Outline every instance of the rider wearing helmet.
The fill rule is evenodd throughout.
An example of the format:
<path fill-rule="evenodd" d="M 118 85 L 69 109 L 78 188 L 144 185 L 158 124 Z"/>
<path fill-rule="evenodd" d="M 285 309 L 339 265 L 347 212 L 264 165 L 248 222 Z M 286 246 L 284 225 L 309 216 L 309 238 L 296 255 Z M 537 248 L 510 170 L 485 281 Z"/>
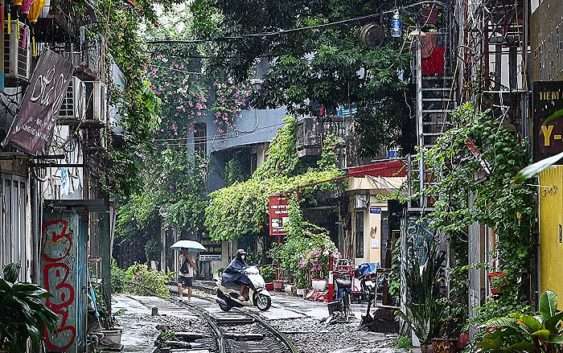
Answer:
<path fill-rule="evenodd" d="M 247 266 L 246 261 L 245 262 L 247 253 L 244 249 L 238 249 L 235 257 L 223 272 L 229 276 L 224 276 L 224 281 L 235 283 L 240 285 L 240 295 L 239 300 L 248 300 L 249 285 L 250 285 L 247 279 L 244 274 L 244 270 L 245 270 Z"/>

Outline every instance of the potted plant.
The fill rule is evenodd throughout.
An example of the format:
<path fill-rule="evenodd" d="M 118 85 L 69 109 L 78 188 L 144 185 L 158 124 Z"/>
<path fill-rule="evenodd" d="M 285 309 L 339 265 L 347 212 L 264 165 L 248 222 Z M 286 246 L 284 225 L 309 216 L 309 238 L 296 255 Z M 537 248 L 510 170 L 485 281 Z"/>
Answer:
<path fill-rule="evenodd" d="M 481 352 L 509 352 L 550 353 L 560 352 L 563 345 L 563 312 L 557 310 L 557 295 L 553 292 L 547 291 L 542 294 L 539 303 L 539 313 L 531 313 L 515 312 L 503 317 L 499 317 L 491 319 L 482 327 L 484 334 L 477 343 Z"/>
<path fill-rule="evenodd" d="M 24 352 L 28 342 L 31 343 L 32 352 L 38 352 L 42 351 L 43 341 L 43 333 L 47 330 L 54 330 L 56 326 L 58 317 L 42 302 L 50 296 L 48 292 L 35 284 L 18 282 L 19 270 L 19 264 L 9 264 L 3 268 L 3 276 L 0 280 L 0 351 L 4 350 L 9 353 L 19 353 Z"/>
<path fill-rule="evenodd" d="M 501 294 L 503 289 L 508 283 L 506 277 L 506 273 L 504 272 L 490 272 L 487 274 L 489 281 L 491 293 L 494 297 Z"/>
<path fill-rule="evenodd" d="M 418 252 L 415 252 L 415 245 L 411 243 L 409 247 L 412 253 L 407 257 L 406 262 L 405 282 L 408 290 L 408 298 L 403 309 L 397 313 L 407 324 L 415 334 L 420 342 L 422 353 L 430 352 L 431 348 L 432 338 L 439 337 L 440 329 L 442 324 L 444 309 L 444 303 L 439 300 L 440 269 L 444 262 L 445 258 L 445 254 L 439 251 L 433 239 L 431 238 L 426 240 L 424 244 L 426 255 L 424 260 L 420 262 Z"/>
<path fill-rule="evenodd" d="M 458 349 L 458 341 L 462 331 L 465 319 L 464 311 L 460 303 L 446 298 L 442 298 L 438 300 L 443 306 L 443 319 L 441 320 L 440 335 L 437 337 L 432 338 L 432 349 L 433 353 L 455 353 Z"/>
<path fill-rule="evenodd" d="M 323 279 L 312 279 L 311 284 L 312 288 L 316 290 L 317 291 L 325 291 L 327 287 L 327 280 Z"/>
<path fill-rule="evenodd" d="M 297 295 L 302 297 L 305 296 L 308 285 L 307 274 L 303 271 L 299 271 L 296 278 L 296 284 L 297 288 L 296 291 Z"/>
<path fill-rule="evenodd" d="M 274 270 L 272 266 L 270 265 L 266 265 L 261 267 L 260 271 L 263 277 L 265 282 L 265 286 L 267 290 L 272 291 L 274 288 L 273 284 L 274 276 Z"/>

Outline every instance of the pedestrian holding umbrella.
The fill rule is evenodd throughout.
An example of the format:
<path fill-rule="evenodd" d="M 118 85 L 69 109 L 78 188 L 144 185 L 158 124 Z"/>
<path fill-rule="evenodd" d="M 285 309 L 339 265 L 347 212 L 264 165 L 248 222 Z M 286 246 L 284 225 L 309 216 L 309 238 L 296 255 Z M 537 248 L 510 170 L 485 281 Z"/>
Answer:
<path fill-rule="evenodd" d="M 194 252 L 204 251 L 207 249 L 198 242 L 189 240 L 180 240 L 171 246 L 171 248 L 180 249 L 180 269 L 178 275 L 178 295 L 182 299 L 184 287 L 188 289 L 188 301 L 191 301 L 194 273 L 197 267 L 196 263 L 189 254 L 190 250 Z"/>

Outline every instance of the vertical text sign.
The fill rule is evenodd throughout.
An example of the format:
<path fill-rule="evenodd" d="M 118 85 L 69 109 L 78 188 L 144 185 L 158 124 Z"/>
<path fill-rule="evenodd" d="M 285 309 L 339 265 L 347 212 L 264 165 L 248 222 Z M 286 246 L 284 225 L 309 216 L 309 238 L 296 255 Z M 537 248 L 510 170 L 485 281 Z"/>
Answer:
<path fill-rule="evenodd" d="M 58 320 L 56 328 L 53 332 L 49 332 L 46 338 L 48 352 L 71 352 L 76 338 L 76 290 L 75 286 L 76 280 L 76 247 L 74 236 L 74 226 L 71 219 L 71 215 L 52 218 L 45 221 L 43 230 L 41 275 L 43 287 L 51 294 L 46 303 L 49 308 L 58 315 Z"/>
<path fill-rule="evenodd" d="M 563 81 L 542 81 L 533 83 L 533 116 L 535 136 L 534 157 L 536 161 L 555 155 L 563 151 Z"/>
<path fill-rule="evenodd" d="M 279 237 L 287 235 L 283 226 L 287 224 L 288 218 L 288 202 L 287 198 L 280 196 L 270 196 L 268 205 L 269 211 L 269 230 L 270 236 Z"/>

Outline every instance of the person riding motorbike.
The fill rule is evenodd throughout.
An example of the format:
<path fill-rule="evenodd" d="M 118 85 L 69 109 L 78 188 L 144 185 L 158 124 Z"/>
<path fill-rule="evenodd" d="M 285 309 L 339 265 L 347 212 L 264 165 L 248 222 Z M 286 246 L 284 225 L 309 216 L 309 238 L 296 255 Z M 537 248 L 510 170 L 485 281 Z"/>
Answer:
<path fill-rule="evenodd" d="M 245 260 L 247 255 L 245 249 L 238 249 L 235 257 L 224 271 L 222 280 L 225 284 L 232 283 L 240 286 L 240 293 L 239 300 L 242 301 L 248 300 L 249 286 L 251 285 L 248 280 L 243 271 L 248 267 Z"/>

